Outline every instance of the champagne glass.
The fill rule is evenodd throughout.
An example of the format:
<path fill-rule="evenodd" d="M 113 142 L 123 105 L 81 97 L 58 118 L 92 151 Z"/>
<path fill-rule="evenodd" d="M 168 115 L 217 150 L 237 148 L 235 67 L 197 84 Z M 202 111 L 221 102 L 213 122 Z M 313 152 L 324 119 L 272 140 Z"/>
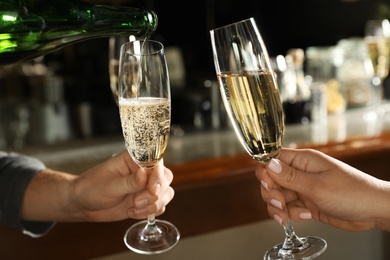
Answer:
<path fill-rule="evenodd" d="M 371 82 L 374 89 L 374 97 L 373 104 L 375 109 L 381 104 L 383 88 L 383 81 L 387 76 L 389 72 L 390 60 L 390 22 L 386 19 L 381 20 L 367 20 L 365 27 L 365 40 L 367 44 L 368 48 L 369 55 L 371 60 L 374 71 L 374 76 Z"/>
<path fill-rule="evenodd" d="M 160 42 L 148 40 L 124 43 L 121 48 L 119 64 L 119 91 L 118 96 L 120 116 L 123 134 L 128 152 L 137 164 L 150 172 L 162 158 L 167 146 L 170 130 L 171 103 L 169 78 L 164 48 Z M 166 252 L 175 246 L 179 240 L 180 236 L 179 232 L 175 226 L 167 221 L 155 219 L 154 214 L 148 216 L 147 220 L 136 223 L 127 230 L 124 237 L 124 241 L 127 247 L 137 253 L 149 255 Z"/>
<path fill-rule="evenodd" d="M 278 88 L 267 51 L 254 19 L 251 18 L 214 29 L 210 31 L 215 68 L 224 104 L 235 131 L 241 143 L 247 152 L 256 160 L 264 165 L 272 158 L 277 158 L 281 150 L 284 131 L 283 111 Z M 325 251 L 327 244 L 325 240 L 317 237 L 298 237 L 295 233 L 292 225 L 289 220 L 284 226 L 285 238 L 284 242 L 273 247 L 264 255 L 264 259 L 313 259 Z"/>

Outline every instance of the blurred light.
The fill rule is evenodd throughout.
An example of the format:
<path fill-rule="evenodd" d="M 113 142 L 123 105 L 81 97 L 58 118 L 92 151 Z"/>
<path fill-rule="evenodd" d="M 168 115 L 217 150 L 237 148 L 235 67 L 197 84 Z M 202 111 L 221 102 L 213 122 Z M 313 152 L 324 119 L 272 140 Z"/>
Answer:
<path fill-rule="evenodd" d="M 18 46 L 16 41 L 12 40 L 9 39 L 11 39 L 11 35 L 6 33 L 2 34 L 0 32 L 0 53 L 8 51 Z"/>
<path fill-rule="evenodd" d="M 372 81 L 375 86 L 377 86 L 381 84 L 381 79 L 378 77 L 374 77 Z"/>
<path fill-rule="evenodd" d="M 3 21 L 12 21 L 10 22 L 16 21 L 17 17 L 15 16 L 7 15 L 3 15 L 2 18 Z"/>
<path fill-rule="evenodd" d="M 285 57 L 283 55 L 279 55 L 276 57 L 276 61 L 278 69 L 282 72 L 285 72 L 287 68 L 287 63 L 286 65 Z"/>
<path fill-rule="evenodd" d="M 212 85 L 212 81 L 210 80 L 206 80 L 204 81 L 204 85 L 206 88 L 210 88 Z"/>
<path fill-rule="evenodd" d="M 383 33 L 386 38 L 390 37 L 390 23 L 388 19 L 385 19 L 382 21 Z"/>

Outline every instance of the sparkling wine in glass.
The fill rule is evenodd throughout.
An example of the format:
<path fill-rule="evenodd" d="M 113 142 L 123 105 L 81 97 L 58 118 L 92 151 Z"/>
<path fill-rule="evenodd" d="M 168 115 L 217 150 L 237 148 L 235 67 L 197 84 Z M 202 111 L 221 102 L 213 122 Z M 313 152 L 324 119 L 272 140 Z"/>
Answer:
<path fill-rule="evenodd" d="M 167 147 L 170 131 L 171 107 L 170 84 L 164 48 L 160 42 L 149 40 L 126 42 L 121 48 L 119 66 L 119 85 L 118 100 L 122 130 L 128 152 L 137 164 L 149 171 L 154 168 L 162 158 Z M 175 246 L 181 237 L 178 230 L 171 222 L 155 219 L 154 214 L 148 216 L 147 220 L 136 223 L 127 230 L 124 237 L 124 241 L 127 247 L 137 253 L 151 255 L 166 252 Z"/>
<path fill-rule="evenodd" d="M 214 29 L 210 31 L 215 68 L 224 104 L 235 131 L 241 143 L 247 152 L 256 160 L 264 165 L 272 158 L 278 157 L 282 146 L 284 131 L 283 111 L 278 88 L 267 51 L 254 19 L 251 18 Z M 309 236 L 305 237 L 298 237 L 295 233 L 292 225 L 290 221 L 284 225 L 285 241 L 273 247 L 264 255 L 264 259 L 312 259 L 323 253 L 327 246 L 326 241 L 321 238 Z"/>

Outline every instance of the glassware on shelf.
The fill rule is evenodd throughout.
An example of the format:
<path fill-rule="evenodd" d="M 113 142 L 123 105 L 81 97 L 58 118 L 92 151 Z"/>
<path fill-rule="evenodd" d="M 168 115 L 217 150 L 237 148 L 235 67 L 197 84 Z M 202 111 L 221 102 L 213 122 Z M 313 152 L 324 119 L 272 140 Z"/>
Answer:
<path fill-rule="evenodd" d="M 306 77 L 310 78 L 311 84 L 325 84 L 326 106 L 328 115 L 329 114 L 343 113 L 347 106 L 346 94 L 340 83 L 338 76 L 338 71 L 343 61 L 343 52 L 336 46 L 310 46 L 305 50 L 306 58 L 306 68 L 305 66 Z"/>
<path fill-rule="evenodd" d="M 338 69 L 338 79 L 345 94 L 348 108 L 366 107 L 374 104 L 379 97 L 380 93 L 377 92 L 379 89 L 371 85 L 371 80 L 374 76 L 374 72 L 370 60 L 367 46 L 363 38 L 349 38 L 340 40 L 337 45 L 342 54 L 342 63 Z"/>
<path fill-rule="evenodd" d="M 372 76 L 371 83 L 373 91 L 373 95 L 371 99 L 374 112 L 379 113 L 380 111 L 379 107 L 382 102 L 383 96 L 383 80 L 387 77 L 389 73 L 390 61 L 390 22 L 386 19 L 381 20 L 370 20 L 366 22 L 365 31 L 365 41 L 367 45 L 368 49 L 369 57 L 371 60 L 372 66 L 374 71 L 374 75 Z"/>
<path fill-rule="evenodd" d="M 389 74 L 390 58 L 390 24 L 389 20 L 386 19 L 382 20 L 370 20 L 366 22 L 365 33 L 365 38 L 368 48 L 370 57 L 374 68 L 375 76 L 382 80 Z"/>

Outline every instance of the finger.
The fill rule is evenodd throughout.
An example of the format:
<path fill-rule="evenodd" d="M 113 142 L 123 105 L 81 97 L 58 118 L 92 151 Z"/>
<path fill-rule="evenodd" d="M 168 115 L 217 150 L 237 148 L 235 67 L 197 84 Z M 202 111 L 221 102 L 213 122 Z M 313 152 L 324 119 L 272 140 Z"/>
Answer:
<path fill-rule="evenodd" d="M 304 194 L 314 187 L 315 181 L 317 174 L 309 174 L 302 171 L 296 168 L 294 168 L 283 162 L 277 159 L 271 159 L 267 167 L 268 172 L 269 170 L 269 175 L 275 182 L 284 187 Z"/>
<path fill-rule="evenodd" d="M 150 176 L 148 182 L 148 186 L 149 190 L 152 194 L 157 195 L 157 196 L 167 188 L 171 183 L 173 179 L 173 175 L 170 169 L 166 168 L 163 164 L 163 161 L 160 161 L 157 166 L 153 168 Z"/>
<path fill-rule="evenodd" d="M 106 190 L 109 191 L 112 196 L 123 196 L 127 194 L 137 192 L 141 190 L 146 187 L 147 177 L 145 171 L 138 166 L 132 159 L 126 150 L 109 159 L 108 161 L 100 165 L 93 169 L 94 171 L 99 172 L 105 173 L 107 180 L 105 187 Z"/>
<path fill-rule="evenodd" d="M 267 170 L 264 166 L 260 165 L 258 166 L 257 166 L 255 170 L 255 174 L 256 178 L 260 181 L 261 185 L 266 189 L 273 189 L 274 187 L 274 182 L 270 176 L 268 174 Z"/>
<path fill-rule="evenodd" d="M 174 189 L 171 187 L 169 187 L 165 193 L 160 197 L 160 199 L 155 202 L 152 206 L 150 210 L 157 216 L 160 215 L 165 212 L 166 207 L 173 198 L 174 196 Z"/>
<path fill-rule="evenodd" d="M 289 217 L 286 211 L 286 210 L 276 207 L 271 204 L 267 204 L 267 210 L 270 217 L 272 218 L 281 225 L 286 224 L 289 218 Z"/>
<path fill-rule="evenodd" d="M 137 164 L 131 157 L 128 151 L 126 150 L 125 150 L 120 153 L 114 156 L 113 159 L 118 160 L 117 164 L 119 169 L 118 169 L 123 176 L 131 175 L 131 174 L 136 172 L 140 167 Z M 128 168 L 123 168 L 122 164 L 123 164 L 124 162 L 127 167 Z"/>
<path fill-rule="evenodd" d="M 166 205 L 172 200 L 174 196 L 174 192 L 173 188 L 169 187 L 164 193 L 162 193 L 158 200 L 156 196 L 152 196 L 149 192 L 145 192 L 144 194 L 140 194 L 136 200 L 135 207 L 128 209 L 128 213 L 129 217 L 136 218 L 144 218 L 151 214 L 159 215 L 165 212 Z"/>
<path fill-rule="evenodd" d="M 289 203 L 288 202 L 287 207 L 288 214 L 291 220 L 296 221 L 304 221 L 312 219 L 312 216 L 311 211 L 303 206 L 302 203 Z"/>
<path fill-rule="evenodd" d="M 281 209 L 273 203 L 271 203 L 267 204 L 267 209 L 270 217 L 271 217 L 280 224 L 286 224 L 289 219 L 295 221 L 306 221 L 312 219 L 312 215 L 309 209 L 306 208 L 302 206 L 301 207 L 302 203 L 294 203 L 296 202 L 287 204 L 286 208 Z"/>
<path fill-rule="evenodd" d="M 279 194 L 278 198 L 279 197 L 283 197 L 284 199 L 282 200 L 287 202 L 285 203 L 291 202 L 289 201 L 294 201 L 298 199 L 298 194 L 295 192 L 291 190 L 282 188 L 279 185 L 275 184 L 272 189 L 269 189 L 268 184 L 263 180 L 261 180 L 261 195 L 263 199 L 266 202 L 270 202 L 270 197 L 274 196 L 270 194 Z M 273 190 L 277 190 L 280 192 L 273 192 Z"/>
<path fill-rule="evenodd" d="M 324 164 L 325 161 L 334 160 L 332 158 L 319 151 L 312 149 L 303 149 L 285 148 L 283 147 L 281 152 L 279 156 L 279 160 L 284 162 L 292 167 L 305 172 L 322 172 L 327 170 L 328 168 L 327 164 Z"/>
<path fill-rule="evenodd" d="M 286 202 L 287 205 L 290 202 L 298 200 L 299 198 L 298 194 L 294 191 L 290 190 L 291 189 L 280 188 L 280 192 L 282 193 L 284 198 Z"/>
<path fill-rule="evenodd" d="M 153 214 L 156 216 L 158 216 L 164 213 L 166 209 L 165 207 L 164 207 L 160 209 L 156 212 L 153 212 L 147 209 L 148 208 L 140 209 L 129 209 L 127 215 L 129 218 L 136 219 L 147 219 L 149 215 Z"/>
<path fill-rule="evenodd" d="M 103 189 L 104 193 L 107 198 L 116 198 L 140 191 L 146 187 L 147 181 L 147 175 L 143 169 L 134 167 L 134 171 L 129 169 L 126 162 L 122 159 L 118 157 L 114 157 L 116 158 L 111 158 L 107 161 L 91 169 L 90 169 L 81 176 L 83 178 L 89 178 L 89 183 L 95 182 L 103 187 L 96 187 L 99 189 Z M 100 181 L 94 180 L 98 178 Z"/>
<path fill-rule="evenodd" d="M 282 192 L 279 190 L 274 189 L 270 190 L 262 189 L 261 191 L 263 199 L 267 204 L 270 204 L 277 208 L 281 209 L 285 208 L 285 204 L 286 204 L 285 198 Z"/>
<path fill-rule="evenodd" d="M 135 203 L 134 201 L 135 208 L 139 209 L 146 208 L 146 207 L 153 208 L 153 212 L 164 206 L 172 200 L 174 194 L 173 190 L 169 185 L 167 188 L 158 195 L 151 194 L 148 190 L 144 190 L 142 191 L 134 197 Z"/>

